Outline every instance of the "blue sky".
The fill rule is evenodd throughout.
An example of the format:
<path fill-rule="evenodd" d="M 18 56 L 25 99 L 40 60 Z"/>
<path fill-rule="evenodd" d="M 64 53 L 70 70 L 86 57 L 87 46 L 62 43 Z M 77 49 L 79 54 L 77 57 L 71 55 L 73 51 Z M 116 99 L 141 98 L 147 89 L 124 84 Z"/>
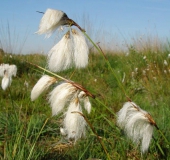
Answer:
<path fill-rule="evenodd" d="M 83 25 L 83 16 L 90 18 L 90 22 L 87 21 L 88 25 L 92 24 L 93 27 L 96 28 L 96 31 L 105 30 L 108 34 L 104 35 L 113 35 L 113 39 L 117 39 L 129 41 L 133 37 L 143 34 L 148 35 L 158 35 L 160 38 L 165 39 L 169 38 L 170 34 L 170 0 L 71 0 L 31 0 L 4 0 L 1 1 L 0 18 L 0 38 L 1 42 L 0 47 L 4 47 L 4 45 L 9 45 L 8 43 L 9 36 L 7 32 L 7 26 L 9 26 L 11 39 L 11 46 L 17 49 L 13 52 L 31 53 L 44 51 L 46 54 L 56 42 L 56 38 L 55 36 L 45 39 L 43 34 L 41 36 L 34 34 L 38 29 L 39 23 L 41 19 L 42 15 L 35 11 L 41 11 L 45 12 L 47 8 L 50 8 L 64 11 L 68 16 L 70 18 L 76 21 L 78 24 Z M 96 36 L 99 33 L 97 31 Z"/>

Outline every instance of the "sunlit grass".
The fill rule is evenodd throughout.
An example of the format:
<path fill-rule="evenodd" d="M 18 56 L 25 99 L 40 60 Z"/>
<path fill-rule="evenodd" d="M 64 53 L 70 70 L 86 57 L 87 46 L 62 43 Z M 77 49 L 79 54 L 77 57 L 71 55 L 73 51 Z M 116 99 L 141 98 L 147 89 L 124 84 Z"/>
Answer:
<path fill-rule="evenodd" d="M 0 102 L 0 159 L 46 159 L 86 159 L 91 158 L 106 159 L 107 157 L 104 151 L 96 137 L 89 127 L 87 137 L 74 145 L 65 141 L 60 134 L 60 128 L 61 116 L 51 116 L 51 109 L 46 99 L 48 94 L 46 93 L 39 97 L 36 101 L 32 102 L 30 98 L 30 94 L 33 87 L 43 73 L 26 62 L 27 61 L 45 68 L 46 60 L 45 55 L 36 54 L 28 55 L 11 55 L 7 54 L 2 57 L 2 63 L 15 64 L 18 68 L 18 72 L 17 77 L 14 77 L 11 87 L 5 91 L 0 90 L 1 97 Z M 165 159 L 170 157 L 169 151 L 169 146 L 156 130 L 154 130 L 154 139 L 152 139 L 148 154 L 141 156 L 140 149 L 133 144 L 116 125 L 116 118 L 114 114 L 122 107 L 123 103 L 127 101 L 126 97 L 120 87 L 101 55 L 90 53 L 88 68 L 77 70 L 72 69 L 58 73 L 62 76 L 72 80 L 81 84 L 98 98 L 106 107 L 95 100 L 91 98 L 92 106 L 92 111 L 90 115 L 85 115 L 93 126 L 96 132 L 101 138 L 111 159 Z M 168 47 L 164 50 L 160 50 L 156 53 L 152 51 L 145 50 L 139 54 L 137 50 L 129 48 L 129 55 L 119 54 L 105 54 L 111 66 L 114 70 L 116 75 L 122 83 L 127 95 L 143 109 L 148 111 L 152 116 L 161 130 L 169 141 L 170 131 L 169 127 L 170 125 L 169 118 L 170 114 L 169 99 L 170 87 L 169 83 L 170 73 L 170 60 L 168 57 L 169 51 Z M 163 156 L 156 142 L 160 145 L 165 155 Z M 165 59 L 168 64 L 163 64 Z"/>

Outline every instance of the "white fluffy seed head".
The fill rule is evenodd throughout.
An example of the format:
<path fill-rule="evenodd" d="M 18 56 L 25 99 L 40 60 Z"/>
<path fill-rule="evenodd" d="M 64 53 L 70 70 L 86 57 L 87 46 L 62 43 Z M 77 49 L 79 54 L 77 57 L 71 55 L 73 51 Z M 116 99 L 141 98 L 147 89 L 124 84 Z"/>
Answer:
<path fill-rule="evenodd" d="M 33 88 L 31 92 L 31 100 L 33 101 L 39 97 L 43 92 L 49 88 L 49 86 L 56 82 L 56 79 L 53 77 L 51 77 L 47 75 L 43 75 L 38 81 Z"/>
<path fill-rule="evenodd" d="M 88 97 L 84 91 L 81 91 L 78 95 L 79 100 L 83 102 L 84 104 L 84 108 L 88 113 L 89 115 L 91 111 L 91 105 L 90 101 Z"/>
<path fill-rule="evenodd" d="M 61 127 L 60 126 L 60 131 L 61 135 L 66 136 L 67 134 L 65 129 Z"/>
<path fill-rule="evenodd" d="M 10 79 L 7 77 L 3 77 L 1 85 L 2 89 L 5 90 L 10 86 Z"/>
<path fill-rule="evenodd" d="M 127 132 L 128 137 L 134 140 L 135 141 L 136 141 L 141 138 L 140 132 L 139 132 L 142 126 L 145 126 L 143 125 L 148 124 L 148 119 L 143 115 L 144 114 L 138 111 L 135 112 L 130 112 L 132 113 L 127 115 L 129 116 L 126 117 L 125 127 L 125 131 Z"/>
<path fill-rule="evenodd" d="M 144 153 L 148 150 L 150 142 L 152 137 L 153 131 L 153 125 L 150 124 L 148 119 L 147 119 L 143 113 L 139 112 L 135 113 L 134 111 L 134 114 L 130 115 L 127 119 L 126 123 L 125 132 L 126 132 L 128 137 L 136 144 L 140 142 L 141 140 L 141 149 L 142 153 Z"/>
<path fill-rule="evenodd" d="M 78 98 L 81 100 L 85 99 L 83 98 L 86 97 L 86 93 L 84 91 L 80 91 L 79 95 L 78 93 Z"/>
<path fill-rule="evenodd" d="M 153 126 L 151 121 L 148 117 L 152 118 L 151 117 L 147 112 L 143 110 L 133 102 L 126 102 L 123 107 L 118 113 L 117 123 L 125 132 L 130 139 L 136 144 L 140 142 L 141 142 L 141 152 L 144 153 L 148 150 L 150 142 L 152 137 L 153 131 Z"/>
<path fill-rule="evenodd" d="M 117 123 L 119 127 L 123 129 L 125 125 L 125 120 L 127 116 L 130 112 L 136 111 L 136 108 L 140 109 L 139 108 L 134 102 L 126 102 L 117 114 Z"/>
<path fill-rule="evenodd" d="M 15 65 L 10 65 L 9 68 L 9 76 L 11 76 L 12 78 L 12 76 L 16 77 L 17 71 L 17 66 Z"/>
<path fill-rule="evenodd" d="M 164 61 L 164 65 L 167 66 L 168 66 L 168 63 L 165 59 Z"/>
<path fill-rule="evenodd" d="M 73 44 L 72 40 L 70 36 L 70 32 L 67 32 L 59 42 L 49 51 L 48 56 L 48 67 L 50 71 L 57 72 L 67 69 L 72 67 L 73 61 Z"/>
<path fill-rule="evenodd" d="M 75 67 L 78 68 L 85 68 L 88 64 L 88 58 L 89 50 L 86 40 L 84 36 L 80 31 L 73 29 L 72 30 L 71 29 L 74 43 L 74 59 Z"/>
<path fill-rule="evenodd" d="M 39 29 L 36 33 L 39 34 L 46 34 L 46 36 L 47 38 L 51 36 L 52 33 L 56 31 L 57 28 L 63 25 L 65 25 L 66 21 L 68 18 L 66 14 L 62 11 L 51 9 L 47 9 L 42 18 L 40 22 Z"/>
<path fill-rule="evenodd" d="M 1 84 L 2 89 L 5 90 L 11 85 L 12 79 L 13 78 L 9 77 L 7 72 L 5 71 Z"/>
<path fill-rule="evenodd" d="M 49 95 L 49 102 L 52 109 L 52 114 L 53 116 L 56 115 L 62 111 L 67 103 L 70 102 L 70 101 L 74 96 L 76 94 L 77 88 L 72 85 L 69 83 L 62 83 L 58 85 L 52 90 L 52 91 Z"/>
<path fill-rule="evenodd" d="M 82 109 L 78 100 L 78 98 L 76 99 L 74 99 L 70 104 L 66 113 L 65 112 L 65 116 L 63 124 L 65 130 L 67 134 L 67 138 L 75 141 L 75 142 L 82 137 L 84 137 L 86 132 L 86 124 L 87 126 L 86 122 L 82 116 L 78 113 L 71 113 L 74 112 L 78 112 L 82 113 Z"/>
<path fill-rule="evenodd" d="M 150 142 L 152 138 L 153 130 L 153 125 L 148 124 L 144 126 L 144 129 L 142 139 L 141 149 L 142 153 L 148 152 L 147 151 L 149 147 L 150 143 Z"/>
<path fill-rule="evenodd" d="M 8 64 L 1 64 L 0 67 L 0 76 L 3 77 L 4 76 L 4 72 L 7 71 L 10 65 Z"/>
<path fill-rule="evenodd" d="M 68 31 L 58 43 L 49 51 L 48 56 L 48 67 L 50 71 L 57 72 L 64 70 L 65 70 L 74 66 L 77 68 L 83 68 L 87 66 L 88 62 L 88 57 L 89 51 L 88 46 L 85 39 L 83 35 L 80 31 L 73 29 L 72 29 L 70 34 L 70 31 Z"/>
<path fill-rule="evenodd" d="M 3 77 L 4 76 L 4 72 L 7 72 L 8 76 L 9 77 L 16 76 L 17 72 L 17 66 L 16 65 L 2 64 L 0 66 L 0 77 Z"/>
<path fill-rule="evenodd" d="M 89 115 L 91 111 L 91 104 L 88 97 L 85 97 L 84 102 L 84 107 L 85 109 L 88 113 Z"/>

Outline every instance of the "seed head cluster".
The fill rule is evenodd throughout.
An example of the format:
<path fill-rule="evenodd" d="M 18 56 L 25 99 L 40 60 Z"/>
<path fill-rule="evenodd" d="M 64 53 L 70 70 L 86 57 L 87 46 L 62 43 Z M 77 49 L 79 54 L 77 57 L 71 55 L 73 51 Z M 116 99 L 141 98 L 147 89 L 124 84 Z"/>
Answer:
<path fill-rule="evenodd" d="M 31 97 L 32 101 L 36 100 L 39 96 L 53 84 L 55 84 L 55 85 L 52 90 L 48 95 L 48 99 L 50 106 L 52 110 L 52 115 L 54 116 L 60 114 L 58 113 L 63 113 L 63 123 L 62 121 L 63 127 L 60 128 L 60 130 L 61 134 L 67 138 L 69 140 L 74 140 L 75 142 L 80 138 L 85 136 L 86 128 L 86 122 L 83 117 L 79 114 L 73 112 L 77 112 L 82 113 L 82 106 L 89 114 L 91 111 L 91 104 L 85 92 L 80 90 L 70 83 L 64 82 L 59 82 L 53 77 L 51 77 L 47 75 L 43 75 L 38 81 L 33 88 L 31 93 Z"/>
<path fill-rule="evenodd" d="M 60 129 L 61 134 L 69 140 L 73 140 L 75 142 L 86 135 L 86 129 L 87 123 L 82 115 L 84 110 L 89 114 L 91 111 L 91 104 L 87 92 L 74 82 L 68 80 L 64 81 L 57 81 L 56 78 L 47 75 L 43 75 L 38 81 L 33 88 L 31 92 L 31 100 L 33 101 L 37 99 L 43 92 L 50 88 L 51 85 L 53 85 L 52 90 L 48 95 L 48 102 L 51 108 L 53 117 L 59 114 L 63 114 L 62 128 L 61 126 Z M 47 9 L 42 18 L 40 22 L 39 29 L 36 33 L 39 34 L 46 34 L 46 37 L 50 37 L 52 33 L 56 31 L 57 28 L 65 26 L 69 28 L 68 29 L 59 42 L 48 52 L 47 59 L 47 63 L 48 69 L 52 72 L 59 72 L 74 67 L 78 69 L 84 68 L 88 65 L 88 61 L 89 49 L 85 38 L 82 29 L 62 11 L 51 9 Z M 141 152 L 144 153 L 148 151 L 149 145 L 152 138 L 153 130 L 155 123 L 150 114 L 142 109 L 133 102 L 128 101 L 124 104 L 122 109 L 117 113 L 117 124 L 135 144 L 141 144 Z M 138 72 L 138 68 L 136 68 L 132 75 L 133 79 Z M 72 28 L 73 25 L 78 27 L 78 29 Z M 122 81 L 123 83 L 125 79 L 125 73 Z M 164 65 L 167 65 L 168 63 L 164 61 Z"/>
<path fill-rule="evenodd" d="M 126 102 L 123 106 L 123 107 L 117 114 L 118 118 L 117 119 L 117 123 L 120 128 L 124 130 L 127 135 L 135 144 L 139 144 L 141 141 L 141 149 L 142 153 L 144 153 L 148 150 L 150 142 L 152 137 L 154 125 L 154 122 L 149 113 L 143 110 L 133 102 Z"/>
<path fill-rule="evenodd" d="M 69 19 L 67 15 L 64 12 L 52 9 L 47 9 L 47 10 L 44 14 L 40 22 L 39 29 L 36 33 L 41 34 L 46 34 L 48 38 L 57 28 L 63 26 L 67 26 L 69 27 L 67 32 L 66 33 L 62 38 L 48 53 L 47 63 L 48 65 L 48 69 L 53 72 L 59 72 L 73 67 L 78 68 L 85 68 L 88 64 L 88 60 L 89 48 L 87 44 L 86 40 L 84 36 L 81 32 L 80 30 L 71 28 L 72 25 L 76 25 L 76 24 L 73 20 Z"/>

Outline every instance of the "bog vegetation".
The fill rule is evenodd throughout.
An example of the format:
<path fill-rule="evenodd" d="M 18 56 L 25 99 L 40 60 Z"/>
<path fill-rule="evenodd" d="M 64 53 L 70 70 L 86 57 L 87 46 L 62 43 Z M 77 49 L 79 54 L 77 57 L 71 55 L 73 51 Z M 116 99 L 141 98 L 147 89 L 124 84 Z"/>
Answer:
<path fill-rule="evenodd" d="M 69 80 L 76 82 L 86 88 L 95 98 L 89 96 L 92 108 L 89 115 L 87 111 L 83 112 L 82 118 L 86 119 L 87 125 L 87 131 L 86 136 L 76 140 L 76 143 L 64 137 L 60 132 L 62 132 L 61 127 L 63 114 L 59 114 L 52 116 L 50 105 L 47 99 L 49 94 L 48 90 L 38 97 L 35 101 L 31 101 L 31 91 L 39 79 L 45 74 L 50 76 L 54 76 L 47 71 L 36 67 L 40 66 L 45 69 L 47 65 L 47 56 L 42 54 L 30 54 L 26 55 L 18 54 L 4 53 L 0 55 L 0 63 L 13 64 L 17 65 L 17 75 L 13 79 L 10 87 L 5 90 L 1 89 L 0 92 L 1 97 L 0 102 L 0 158 L 9 160 L 38 159 L 44 160 L 49 159 L 55 159 L 59 160 L 70 159 L 117 159 L 143 159 L 147 160 L 154 159 L 170 159 L 170 154 L 169 150 L 170 144 L 170 124 L 169 120 L 170 112 L 170 101 L 169 97 L 170 91 L 170 46 L 168 42 L 160 47 L 157 44 L 153 46 L 148 44 L 140 46 L 135 44 L 129 45 L 126 53 L 118 53 L 105 50 L 101 55 L 95 50 L 90 50 L 88 63 L 87 67 L 79 69 L 72 68 L 62 71 L 61 69 L 57 74 Z M 130 127 L 121 128 L 117 121 L 117 114 L 125 103 L 130 99 L 137 104 L 132 106 L 143 112 L 147 111 L 151 116 L 154 121 L 153 136 L 151 133 L 151 141 L 149 147 L 145 153 L 141 152 L 140 139 L 145 132 L 141 131 L 140 136 L 133 139 L 133 135 L 128 131 L 133 132 Z M 122 126 L 132 124 L 123 122 Z M 131 110 L 130 115 L 135 114 Z M 133 142 L 139 139 L 136 144 Z M 129 121 L 130 117 L 125 120 Z M 58 80 L 60 78 L 54 77 Z M 53 84 L 50 89 L 55 85 Z"/>

